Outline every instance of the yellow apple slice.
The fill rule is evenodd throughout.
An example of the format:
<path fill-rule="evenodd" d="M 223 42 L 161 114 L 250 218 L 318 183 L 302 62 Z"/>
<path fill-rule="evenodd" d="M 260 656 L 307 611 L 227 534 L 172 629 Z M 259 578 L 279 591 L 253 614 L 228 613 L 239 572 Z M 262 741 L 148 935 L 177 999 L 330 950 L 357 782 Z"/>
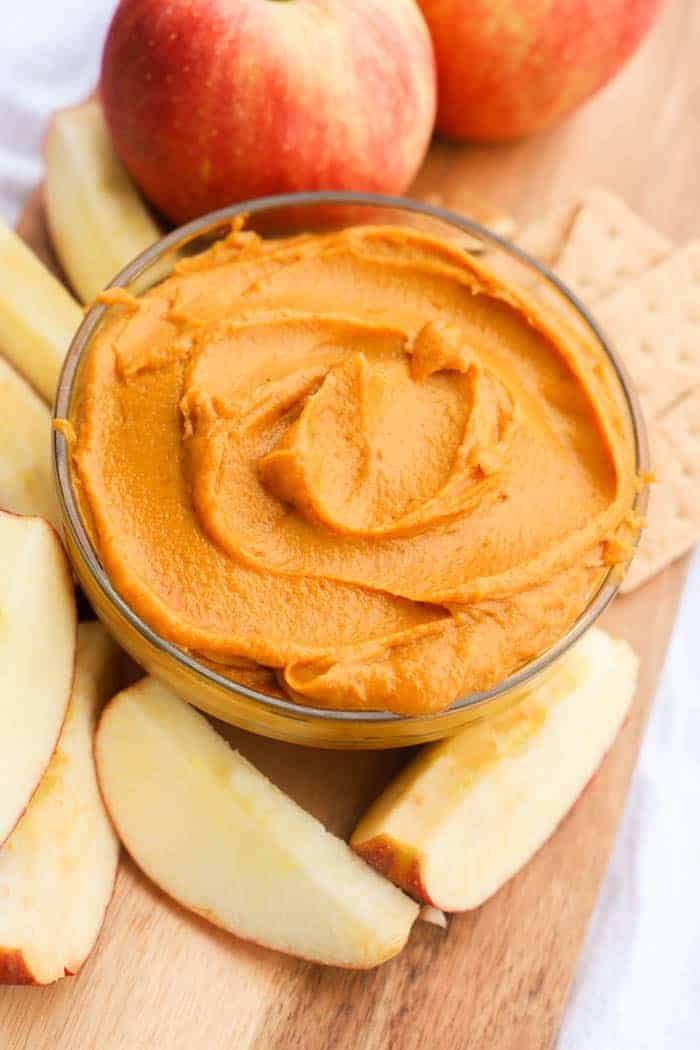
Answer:
<path fill-rule="evenodd" d="M 29 802 L 50 760 L 60 733 L 70 696 L 73 678 L 76 641 L 76 614 L 73 584 L 67 559 L 55 530 L 42 518 L 24 517 L 0 511 L 0 844 L 9 835 Z"/>
<path fill-rule="evenodd" d="M 48 402 L 53 400 L 57 381 L 69 343 L 82 318 L 82 310 L 74 299 L 17 235 L 0 221 L 0 350 Z"/>
<path fill-rule="evenodd" d="M 417 905 L 369 867 L 342 842 L 270 782 L 221 738 L 204 717 L 149 677 L 119 694 L 106 706 L 97 731 L 95 749 L 98 776 L 104 800 L 123 844 L 143 871 L 168 894 L 189 909 L 245 939 L 313 961 L 351 968 L 371 968 L 400 952 L 418 913 Z"/>
<path fill-rule="evenodd" d="M 53 117 L 46 139 L 45 201 L 49 226 L 57 254 L 74 289 L 83 302 L 90 302 L 128 262 L 160 237 L 160 232 L 123 166 L 114 152 L 99 102 L 94 99 L 79 106 L 60 111 Z"/>
<path fill-rule="evenodd" d="M 56 750 L 28 809 L 0 851 L 0 984 L 47 984 L 69 974 L 77 973 L 96 942 L 113 889 L 120 847 L 99 794 L 92 751 L 94 731 L 101 705 L 119 687 L 119 650 L 99 624 L 89 623 L 79 626 L 75 681 L 66 718 Z"/>
<path fill-rule="evenodd" d="M 34 391 L 4 359 L 0 358 L 0 507 L 17 513 L 37 515 L 47 519 L 58 529 L 60 525 L 60 516 L 51 464 L 51 417 L 47 407 Z"/>
<path fill-rule="evenodd" d="M 552 675 L 518 706 L 502 714 L 470 725 L 457 735 L 424 749 L 368 810 L 352 836 L 351 846 L 377 869 L 414 896 L 449 913 L 478 907 L 512 877 L 549 837 L 587 784 L 613 741 L 630 707 L 637 681 L 638 659 L 628 644 L 593 628 L 561 661 Z"/>

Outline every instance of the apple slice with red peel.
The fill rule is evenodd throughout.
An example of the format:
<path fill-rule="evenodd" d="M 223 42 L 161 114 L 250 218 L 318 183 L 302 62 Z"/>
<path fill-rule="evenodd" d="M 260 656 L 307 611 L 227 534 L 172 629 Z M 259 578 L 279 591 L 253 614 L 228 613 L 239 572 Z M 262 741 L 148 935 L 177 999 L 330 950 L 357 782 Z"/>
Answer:
<path fill-rule="evenodd" d="M 0 507 L 17 513 L 37 515 L 48 519 L 56 528 L 60 527 L 60 514 L 51 464 L 51 417 L 47 406 L 22 377 L 4 360 L 0 357 Z"/>
<path fill-rule="evenodd" d="M 354 849 L 381 872 L 412 895 L 446 912 L 477 908 L 521 868 L 553 832 L 595 772 L 625 719 L 636 688 L 638 659 L 626 641 L 614 639 L 598 629 L 591 629 L 521 704 L 503 713 L 470 725 L 455 736 L 424 749 L 373 804 L 358 825 L 350 841 Z"/>
<path fill-rule="evenodd" d="M 52 403 L 59 374 L 69 344 L 83 317 L 81 307 L 18 236 L 0 221 L 0 351 L 48 402 Z"/>
<path fill-rule="evenodd" d="M 97 939 L 112 892 L 118 863 L 119 844 L 99 794 L 93 758 L 93 735 L 102 703 L 119 688 L 120 650 L 98 623 L 86 623 L 79 626 L 76 674 L 69 707 L 56 751 L 28 808 L 0 852 L 0 984 L 46 984 L 79 970 Z"/>
<path fill-rule="evenodd" d="M 149 677 L 115 697 L 105 708 L 95 738 L 95 756 L 102 795 L 123 844 L 143 871 L 171 897 L 215 924 L 253 942 L 317 962 L 351 968 L 372 968 L 400 952 L 419 911 L 417 905 L 383 878 L 230 747 L 203 716 Z"/>
<path fill-rule="evenodd" d="M 62 727 L 72 688 L 76 641 L 76 611 L 73 585 L 68 561 L 55 529 L 41 518 L 23 517 L 0 511 L 0 844 L 6 839 L 25 810 L 51 758 Z"/>
<path fill-rule="evenodd" d="M 160 231 L 114 151 L 99 101 L 93 99 L 81 105 L 60 111 L 52 119 L 46 138 L 45 204 L 54 247 L 72 286 L 83 302 L 89 302 L 137 255 L 160 237 Z"/>

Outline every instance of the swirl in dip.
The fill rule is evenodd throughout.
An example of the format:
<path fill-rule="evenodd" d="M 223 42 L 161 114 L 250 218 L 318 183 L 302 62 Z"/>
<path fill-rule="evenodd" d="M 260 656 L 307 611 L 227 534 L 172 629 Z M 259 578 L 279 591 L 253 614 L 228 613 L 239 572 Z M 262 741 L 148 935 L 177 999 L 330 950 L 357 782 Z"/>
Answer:
<path fill-rule="evenodd" d="M 609 564 L 628 558 L 636 480 L 632 433 L 618 382 L 601 347 L 450 243 L 408 228 L 356 226 L 337 232 L 269 241 L 236 227 L 225 241 L 177 266 L 172 276 L 138 300 L 118 291 L 104 294 L 112 306 L 89 352 L 83 395 L 76 414 L 73 459 L 79 493 L 100 558 L 118 592 L 153 629 L 237 681 L 321 707 L 418 713 L 439 711 L 461 696 L 491 687 L 557 640 L 584 610 Z"/>

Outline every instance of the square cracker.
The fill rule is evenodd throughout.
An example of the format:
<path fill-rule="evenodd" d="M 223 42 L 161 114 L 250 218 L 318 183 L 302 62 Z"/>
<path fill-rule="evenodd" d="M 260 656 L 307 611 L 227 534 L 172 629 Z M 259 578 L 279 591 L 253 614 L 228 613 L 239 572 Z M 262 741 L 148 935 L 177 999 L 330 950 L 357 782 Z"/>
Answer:
<path fill-rule="evenodd" d="M 636 277 L 666 257 L 671 252 L 671 242 L 637 215 L 618 197 L 604 190 L 594 189 L 586 194 L 574 217 L 555 264 L 556 273 L 586 304 L 593 304 L 616 291 L 626 280 Z"/>
<path fill-rule="evenodd" d="M 628 592 L 645 582 L 668 564 L 689 550 L 700 538 L 700 385 L 691 390 L 650 426 L 649 430 L 652 464 L 658 482 L 651 486 L 646 528 L 621 588 L 622 592 Z"/>
<path fill-rule="evenodd" d="M 593 310 L 628 369 L 648 419 L 652 462 L 658 481 L 650 492 L 647 527 L 621 589 L 626 593 L 643 583 L 700 540 L 700 241 L 671 254 L 671 242 L 633 213 L 623 202 L 603 190 L 592 190 L 577 202 L 556 208 L 524 230 L 517 243 L 555 271 Z"/>
<path fill-rule="evenodd" d="M 665 257 L 671 250 L 671 242 L 637 215 L 617 196 L 601 188 L 593 188 L 578 198 L 555 206 L 524 229 L 515 241 L 519 246 L 553 270 L 589 305 L 614 292 L 630 278 L 638 275 Z"/>
<path fill-rule="evenodd" d="M 648 419 L 652 419 L 662 413 L 690 388 L 700 384 L 700 240 L 678 250 L 662 262 L 634 280 L 629 281 L 597 306 L 596 316 L 627 368 Z"/>
<path fill-rule="evenodd" d="M 551 269 L 555 267 L 562 249 L 576 216 L 582 205 L 582 200 L 566 202 L 552 207 L 540 218 L 530 223 L 516 239 L 516 244 L 526 252 Z"/>

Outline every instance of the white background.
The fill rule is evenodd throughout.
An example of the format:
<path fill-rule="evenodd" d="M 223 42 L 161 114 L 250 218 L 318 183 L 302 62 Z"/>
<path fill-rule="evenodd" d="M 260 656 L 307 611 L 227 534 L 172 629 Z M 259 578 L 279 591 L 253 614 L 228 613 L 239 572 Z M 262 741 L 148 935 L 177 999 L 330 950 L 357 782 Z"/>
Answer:
<path fill-rule="evenodd" d="M 686 587 L 684 599 L 614 854 L 591 925 L 560 1036 L 559 1050 L 699 1050 L 700 1041 L 700 559 L 696 556 Z M 0 216 L 14 223 L 24 197 L 41 176 L 40 144 L 48 115 L 55 108 L 81 99 L 95 84 L 102 41 L 113 3 L 108 0 L 0 0 Z"/>

